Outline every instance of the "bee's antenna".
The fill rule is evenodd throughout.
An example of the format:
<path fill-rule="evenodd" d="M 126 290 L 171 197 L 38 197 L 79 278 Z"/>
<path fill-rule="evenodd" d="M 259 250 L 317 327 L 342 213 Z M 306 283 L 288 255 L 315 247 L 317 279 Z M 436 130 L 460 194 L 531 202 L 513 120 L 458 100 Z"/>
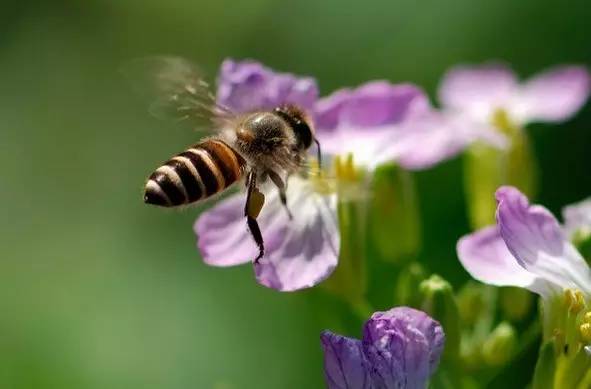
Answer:
<path fill-rule="evenodd" d="M 319 168 L 322 168 L 322 156 L 320 143 L 316 137 L 313 138 L 313 139 L 317 147 L 317 156 L 318 160 Z"/>

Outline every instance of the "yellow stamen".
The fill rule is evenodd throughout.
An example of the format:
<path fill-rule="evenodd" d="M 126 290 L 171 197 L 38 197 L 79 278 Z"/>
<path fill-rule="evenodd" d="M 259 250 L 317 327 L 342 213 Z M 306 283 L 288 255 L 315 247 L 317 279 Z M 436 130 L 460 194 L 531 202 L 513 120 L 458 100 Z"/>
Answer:
<path fill-rule="evenodd" d="M 583 321 L 586 323 L 590 323 L 591 325 L 591 311 L 589 311 L 585 313 L 583 317 Z"/>
<path fill-rule="evenodd" d="M 336 178 L 341 182 L 355 182 L 358 178 L 359 175 L 354 163 L 353 153 L 348 153 L 344 158 L 340 156 L 336 156 L 333 160 L 333 167 L 335 174 Z"/>
<path fill-rule="evenodd" d="M 583 294 L 580 290 L 566 289 L 564 295 L 565 302 L 568 307 L 569 313 L 573 314 L 577 314 L 582 311 L 585 307 L 585 299 Z"/>
<path fill-rule="evenodd" d="M 582 339 L 586 342 L 591 342 L 591 323 L 583 323 L 579 328 Z"/>

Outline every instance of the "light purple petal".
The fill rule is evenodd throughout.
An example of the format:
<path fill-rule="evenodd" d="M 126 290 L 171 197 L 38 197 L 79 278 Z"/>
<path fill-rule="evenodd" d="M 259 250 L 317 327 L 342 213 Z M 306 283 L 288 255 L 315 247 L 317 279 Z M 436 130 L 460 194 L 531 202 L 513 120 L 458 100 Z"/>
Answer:
<path fill-rule="evenodd" d="M 314 286 L 329 276 L 337 265 L 340 241 L 336 212 L 336 198 L 332 196 L 325 197 L 315 192 L 310 182 L 299 177 L 293 176 L 289 179 L 287 192 L 288 204 L 294 218 L 290 220 L 280 201 L 276 188 L 266 188 L 266 201 L 258 219 L 266 249 L 265 255 L 255 267 L 255 274 L 260 284 L 282 291 L 292 291 Z M 252 261 L 258 253 L 258 249 L 248 231 L 243 214 L 245 195 L 238 194 L 219 202 L 214 208 L 203 213 L 195 224 L 195 231 L 198 237 L 198 245 L 205 263 L 215 266 L 230 266 Z"/>
<path fill-rule="evenodd" d="M 336 334 L 329 331 L 324 331 L 321 335 L 321 342 L 324 353 L 324 371 L 328 389 L 370 389 L 374 388 L 371 381 L 368 363 L 362 351 L 361 341 Z"/>
<path fill-rule="evenodd" d="M 396 388 L 421 389 L 425 388 L 427 381 L 437 367 L 444 344 L 445 338 L 442 328 L 439 323 L 423 312 L 408 307 L 398 307 L 386 312 L 376 312 L 364 326 L 363 351 L 372 367 L 372 378 L 377 388 Z"/>
<path fill-rule="evenodd" d="M 286 217 L 286 210 L 282 208 L 276 191 L 268 195 L 267 202 L 260 217 L 264 219 L 270 212 L 277 212 L 283 215 L 282 221 L 274 227 L 277 244 L 267 249 L 266 254 L 255 267 L 255 272 L 258 282 L 266 286 L 282 291 L 292 291 L 314 286 L 329 276 L 337 265 L 340 245 L 340 238 L 336 213 L 336 199 L 335 195 L 323 196 L 313 191 L 312 185 L 308 181 L 294 176 L 289 179 L 287 192 L 288 206 L 294 216 L 292 220 Z M 267 208 L 268 202 L 272 202 L 275 206 Z"/>
<path fill-rule="evenodd" d="M 375 153 L 380 152 L 388 145 L 392 143 L 393 130 L 400 124 L 413 118 L 427 113 L 430 109 L 428 98 L 420 88 L 410 84 L 393 84 L 383 81 L 374 81 L 363 85 L 353 90 L 346 89 L 340 90 L 327 97 L 320 100 L 316 106 L 315 111 L 317 137 L 325 151 L 330 154 L 342 154 L 353 152 L 355 159 L 365 165 L 375 165 Z"/>
<path fill-rule="evenodd" d="M 588 98 L 591 85 L 589 74 L 585 67 L 573 66 L 562 66 L 547 71 L 534 77 L 523 84 L 516 95 L 514 105 L 511 110 L 513 115 L 519 122 L 524 123 L 532 121 L 547 122 L 560 122 L 568 119 L 576 113 L 584 105 Z"/>
<path fill-rule="evenodd" d="M 318 98 L 318 90 L 315 80 L 309 77 L 300 77 L 287 73 L 277 73 L 257 62 L 248 60 L 237 62 L 227 58 L 222 64 L 218 80 L 218 86 L 217 99 L 218 103 L 236 112 L 245 112 L 257 109 L 270 109 L 285 103 L 290 103 L 298 105 L 306 109 L 311 109 Z"/>
<path fill-rule="evenodd" d="M 579 231 L 591 233 L 591 197 L 578 203 L 567 206 L 563 209 L 564 229 L 570 239 Z"/>
<path fill-rule="evenodd" d="M 514 187 L 500 187 L 495 194 L 498 202 L 497 215 L 497 221 L 500 233 L 509 250 L 523 267 L 541 278 L 564 288 L 578 288 L 588 293 L 591 292 L 591 272 L 585 261 L 570 242 L 565 238 L 560 226 L 552 214 L 542 206 L 530 205 L 526 197 Z"/>
<path fill-rule="evenodd" d="M 391 84 L 386 81 L 373 81 L 359 87 L 351 94 L 347 102 L 341 109 L 339 123 L 345 126 L 367 128 L 400 123 L 411 117 L 429 110 L 430 106 L 427 96 L 421 89 L 411 84 Z"/>
<path fill-rule="evenodd" d="M 505 148 L 507 143 L 505 137 L 487 127 L 461 120 L 459 116 L 447 115 L 434 111 L 432 112 L 409 120 L 402 124 L 399 130 L 386 145 L 378 155 L 381 160 L 389 159 L 394 160 L 402 166 L 410 170 L 420 170 L 429 168 L 458 154 L 478 139 L 497 148 Z M 388 158 L 383 157 L 387 152 Z"/>
<path fill-rule="evenodd" d="M 249 262 L 256 256 L 256 248 L 246 234 L 243 212 L 244 204 L 244 196 L 240 195 L 234 195 L 226 199 L 221 201 L 213 208 L 207 211 L 203 212 L 194 225 L 194 229 L 198 238 L 197 245 L 205 263 L 215 266 L 231 266 Z"/>
<path fill-rule="evenodd" d="M 342 109 L 349 101 L 353 92 L 351 89 L 342 89 L 332 93 L 332 94 L 319 100 L 316 104 L 314 110 L 315 124 L 318 132 L 329 132 L 338 126 Z"/>
<path fill-rule="evenodd" d="M 501 286 L 513 286 L 526 288 L 541 295 L 546 296 L 559 287 L 552 285 L 520 266 L 514 256 L 509 251 L 496 226 L 490 226 L 463 237 L 458 241 L 457 252 L 459 259 L 466 271 L 475 279 L 490 285 Z"/>
<path fill-rule="evenodd" d="M 498 108 L 504 108 L 516 90 L 517 84 L 516 77 L 512 70 L 504 65 L 496 63 L 488 63 L 477 66 L 458 66 L 453 68 L 446 73 L 439 88 L 439 100 L 443 107 L 452 111 L 469 113 L 472 117 L 484 122 L 488 122 L 494 110 Z"/>

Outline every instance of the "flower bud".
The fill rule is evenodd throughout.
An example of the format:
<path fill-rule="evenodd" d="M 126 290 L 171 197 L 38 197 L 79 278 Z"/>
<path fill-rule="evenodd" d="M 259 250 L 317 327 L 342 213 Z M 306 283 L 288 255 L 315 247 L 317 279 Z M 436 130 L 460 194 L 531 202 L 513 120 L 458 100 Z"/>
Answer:
<path fill-rule="evenodd" d="M 501 366 L 508 362 L 512 357 L 516 345 L 517 337 L 515 329 L 507 322 L 502 322 L 491 332 L 483 344 L 482 349 L 482 355 L 484 360 L 488 365 L 495 366 Z"/>
<path fill-rule="evenodd" d="M 467 325 L 474 325 L 485 316 L 488 316 L 488 312 L 494 309 L 494 305 L 492 301 L 492 294 L 496 293 L 496 290 L 488 286 L 471 281 L 469 281 L 459 292 L 457 298 L 457 302 L 461 319 Z"/>
<path fill-rule="evenodd" d="M 515 186 L 530 197 L 535 193 L 537 184 L 537 168 L 529 140 L 525 131 L 511 123 L 505 111 L 499 110 L 493 116 L 491 120 L 496 129 L 507 137 L 509 144 L 508 148 L 503 150 L 479 143 L 473 144 L 465 155 L 464 161 L 465 189 L 467 197 L 471 225 L 475 230 L 495 223 L 494 219 L 496 204 L 493 194 L 498 187 L 505 184 Z"/>
<path fill-rule="evenodd" d="M 437 275 L 432 275 L 430 278 L 420 283 L 421 309 L 429 314 L 438 321 L 443 327 L 446 337 L 446 346 L 444 352 L 443 359 L 449 361 L 449 360 L 456 361 L 459 357 L 459 349 L 461 333 L 459 311 L 455 299 L 451 285 L 444 279 Z"/>
<path fill-rule="evenodd" d="M 416 254 L 420 245 L 420 219 L 417 198 L 413 180 L 410 173 L 393 164 L 386 164 L 377 168 L 374 173 L 371 192 L 373 196 L 369 209 L 369 239 L 373 252 L 380 258 L 386 261 L 398 263 Z"/>
<path fill-rule="evenodd" d="M 535 369 L 533 378 L 532 389 L 554 389 L 554 379 L 556 364 L 554 345 L 552 341 L 548 341 L 541 347 Z"/>
<path fill-rule="evenodd" d="M 534 302 L 534 297 L 527 289 L 514 287 L 501 288 L 501 308 L 506 318 L 512 321 L 518 321 L 522 319 L 530 312 Z"/>
<path fill-rule="evenodd" d="M 421 302 L 421 299 L 419 287 L 421 283 L 426 277 L 425 271 L 419 262 L 412 262 L 404 267 L 400 273 L 397 280 L 395 294 L 396 305 L 419 307 Z"/>
<path fill-rule="evenodd" d="M 587 229 L 581 229 L 574 233 L 572 239 L 573 243 L 585 259 L 587 263 L 591 265 L 591 232 Z"/>
<path fill-rule="evenodd" d="M 366 208 L 363 200 L 339 199 L 338 208 L 339 225 L 341 236 L 341 244 L 339 260 L 339 264 L 333 273 L 326 281 L 321 284 L 323 288 L 352 304 L 356 305 L 365 300 L 366 285 L 367 283 L 366 276 L 366 241 L 365 237 L 366 231 L 366 217 L 365 219 Z"/>

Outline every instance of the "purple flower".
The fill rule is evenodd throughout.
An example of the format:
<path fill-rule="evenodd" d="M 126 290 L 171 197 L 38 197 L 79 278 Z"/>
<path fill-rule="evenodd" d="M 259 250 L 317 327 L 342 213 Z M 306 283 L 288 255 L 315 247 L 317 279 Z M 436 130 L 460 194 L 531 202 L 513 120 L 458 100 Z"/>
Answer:
<path fill-rule="evenodd" d="M 428 380 L 437 367 L 444 344 L 445 338 L 441 325 L 423 312 L 408 307 L 398 307 L 385 312 L 377 312 L 365 323 L 362 340 L 345 337 L 325 330 L 321 335 L 321 341 L 324 352 L 324 364 L 326 381 L 329 389 L 404 389 L 425 388 Z"/>
<path fill-rule="evenodd" d="M 336 213 L 336 197 L 332 195 L 324 195 L 316 191 L 312 182 L 293 175 L 289 180 L 287 194 L 288 206 L 293 212 L 293 219 L 289 219 L 287 212 L 281 204 L 277 190 L 273 188 L 267 191 L 265 205 L 258 219 L 266 247 L 265 256 L 253 266 L 257 280 L 262 285 L 282 291 L 291 291 L 314 286 L 329 276 L 337 265 L 340 243 L 340 238 Z M 204 261 L 209 265 L 225 267 L 252 262 L 258 250 L 247 229 L 243 213 L 245 198 L 243 194 L 235 194 L 220 202 L 215 206 L 201 215 L 195 224 L 195 231 L 198 237 L 198 245 Z"/>
<path fill-rule="evenodd" d="M 583 66 L 561 66 L 550 69 L 522 83 L 518 82 L 517 77 L 511 69 L 501 63 L 487 63 L 479 66 L 458 66 L 453 68 L 444 76 L 439 89 L 439 100 L 445 110 L 482 125 L 491 125 L 494 115 L 501 111 L 507 115 L 510 122 L 520 127 L 531 122 L 559 122 L 567 120 L 577 112 L 587 100 L 591 85 L 589 74 Z"/>
<path fill-rule="evenodd" d="M 526 197 L 514 187 L 500 187 L 496 193 L 498 205 L 496 214 L 497 226 L 487 227 L 460 239 L 457 246 L 458 256 L 463 266 L 474 278 L 489 284 L 501 286 L 514 286 L 526 288 L 546 298 L 568 289 L 580 290 L 588 296 L 591 296 L 591 271 L 580 254 L 569 240 L 555 217 L 544 207 L 537 205 L 530 205 Z"/>
<path fill-rule="evenodd" d="M 277 73 L 257 62 L 247 60 L 238 62 L 228 59 L 222 63 L 218 81 L 217 102 L 231 109 L 235 112 L 246 112 L 258 109 L 272 109 L 284 103 L 292 103 L 307 109 L 312 109 L 318 97 L 318 88 L 314 79 L 310 77 L 300 77 L 287 73 Z"/>
<path fill-rule="evenodd" d="M 591 235 L 591 197 L 578 203 L 567 206 L 563 209 L 564 229 L 571 240 L 578 234 L 585 236 Z"/>
<path fill-rule="evenodd" d="M 445 115 L 432 108 L 425 93 L 419 88 L 411 84 L 391 84 L 386 81 L 373 81 L 354 89 L 342 89 L 318 101 L 315 107 L 317 135 L 326 151 L 331 154 L 352 154 L 356 163 L 371 169 L 380 164 L 393 161 L 408 169 L 425 169 L 454 156 L 470 144 L 484 135 L 487 141 L 497 144 L 503 140 L 497 135 L 478 130 L 455 117 Z"/>
<path fill-rule="evenodd" d="M 292 220 L 281 203 L 277 189 L 270 185 L 261 188 L 266 194 L 265 204 L 258 218 L 266 250 L 265 255 L 254 267 L 256 279 L 262 285 L 282 291 L 291 291 L 314 286 L 329 276 L 337 265 L 340 246 L 340 239 L 336 211 L 336 195 L 320 189 L 316 182 L 294 175 L 287 182 L 287 204 L 293 215 Z M 258 109 L 269 109 L 285 103 L 292 103 L 310 109 L 317 97 L 317 86 L 312 78 L 300 78 L 290 74 L 276 73 L 258 63 L 250 61 L 236 62 L 227 59 L 222 65 L 218 83 L 218 102 L 236 112 L 242 112 Z M 205 263 L 215 266 L 231 266 L 251 262 L 259 250 L 248 232 L 244 215 L 245 194 L 235 194 L 220 202 L 211 209 L 203 213 L 197 221 L 194 228 L 198 238 L 197 244 Z"/>

